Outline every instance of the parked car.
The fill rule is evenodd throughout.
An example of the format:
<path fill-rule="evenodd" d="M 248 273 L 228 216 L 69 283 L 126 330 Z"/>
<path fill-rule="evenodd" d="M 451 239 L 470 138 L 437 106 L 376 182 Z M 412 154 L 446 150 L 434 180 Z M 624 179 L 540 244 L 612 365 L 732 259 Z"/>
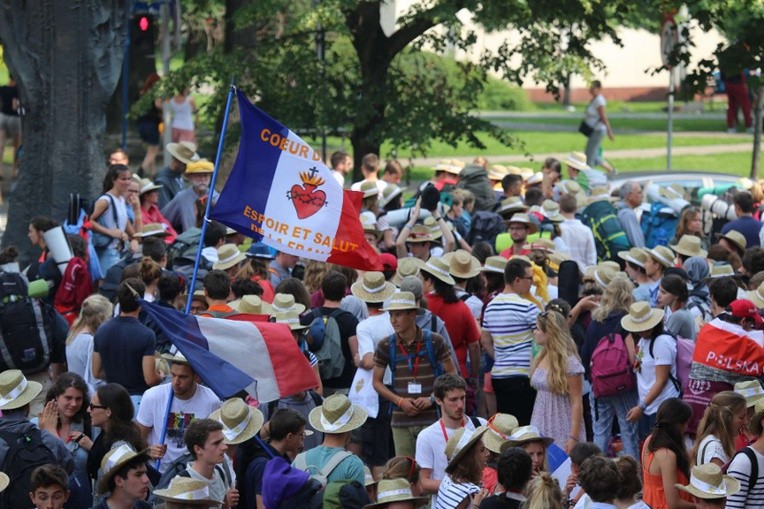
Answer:
<path fill-rule="evenodd" d="M 697 171 L 673 171 L 669 173 L 661 173 L 661 170 L 624 173 L 620 174 L 610 180 L 610 189 L 617 192 L 621 185 L 628 181 L 638 182 L 645 190 L 650 184 L 655 184 L 662 188 L 677 183 L 686 189 L 688 199 L 693 205 L 700 206 L 700 199 L 697 191 L 702 188 L 739 183 L 741 178 L 737 176 L 721 173 Z M 648 193 L 644 193 L 644 201 L 648 202 Z"/>

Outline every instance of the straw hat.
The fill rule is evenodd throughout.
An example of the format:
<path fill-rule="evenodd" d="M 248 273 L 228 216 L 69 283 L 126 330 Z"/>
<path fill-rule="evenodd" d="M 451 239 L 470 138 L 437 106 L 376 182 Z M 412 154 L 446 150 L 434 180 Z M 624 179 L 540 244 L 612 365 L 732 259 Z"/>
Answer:
<path fill-rule="evenodd" d="M 723 277 L 732 277 L 736 278 L 741 277 L 734 270 L 730 264 L 726 263 L 716 263 L 711 266 L 709 272 L 708 280 L 716 279 Z"/>
<path fill-rule="evenodd" d="M 707 251 L 701 248 L 701 239 L 694 235 L 683 235 L 677 244 L 668 246 L 676 252 L 684 256 L 691 257 L 695 256 L 703 258 L 707 257 Z"/>
<path fill-rule="evenodd" d="M 483 437 L 484 446 L 490 451 L 499 454 L 508 448 L 507 439 L 519 425 L 518 421 L 513 415 L 509 414 L 497 413 L 489 419 L 487 425 L 488 431 Z"/>
<path fill-rule="evenodd" d="M 487 173 L 489 180 L 495 180 L 500 181 L 509 173 L 506 167 L 502 165 L 496 164 L 497 165 L 492 165 L 489 169 Z"/>
<path fill-rule="evenodd" d="M 412 493 L 410 484 L 406 478 L 397 478 L 395 479 L 383 479 L 378 482 L 376 503 L 364 505 L 364 509 L 384 506 L 396 502 L 413 502 L 415 507 L 419 507 L 424 505 L 430 500 L 430 496 L 423 496 L 415 497 Z"/>
<path fill-rule="evenodd" d="M 571 180 L 561 180 L 556 186 L 561 194 L 573 194 L 577 196 L 581 193 L 581 188 L 579 184 L 575 181 Z"/>
<path fill-rule="evenodd" d="M 431 216 L 424 219 L 423 224 L 426 228 L 427 227 L 433 240 L 434 241 L 438 241 L 444 235 L 437 221 Z M 446 222 L 446 226 L 449 230 L 453 231 L 453 224 L 449 222 Z"/>
<path fill-rule="evenodd" d="M 509 260 L 501 256 L 491 256 L 485 259 L 485 263 L 480 272 L 487 272 L 498 273 L 503 275 L 506 266 Z"/>
<path fill-rule="evenodd" d="M 630 332 L 641 332 L 650 330 L 663 321 L 665 312 L 661 309 L 657 309 L 651 308 L 648 302 L 640 301 L 632 304 L 629 309 L 629 314 L 624 316 L 621 320 L 621 324 L 624 329 Z"/>
<path fill-rule="evenodd" d="M 156 184 L 147 178 L 141 178 L 140 181 L 140 188 L 139 195 L 142 195 L 148 192 L 152 191 L 157 190 L 163 187 L 161 184 Z"/>
<path fill-rule="evenodd" d="M 378 201 L 379 208 L 383 208 L 390 203 L 390 202 L 403 193 L 403 189 L 395 184 L 388 184 L 382 192 L 382 196 Z"/>
<path fill-rule="evenodd" d="M 435 240 L 432 235 L 430 229 L 426 226 L 422 224 L 415 224 L 411 230 L 408 237 L 406 239 L 406 243 L 417 243 L 432 242 Z"/>
<path fill-rule="evenodd" d="M 468 279 L 477 276 L 481 270 L 481 266 L 480 261 L 462 248 L 451 253 L 444 255 L 442 259 L 448 263 L 449 269 L 451 276 L 463 279 Z"/>
<path fill-rule="evenodd" d="M 543 437 L 537 427 L 532 425 L 528 425 L 526 426 L 518 427 L 511 433 L 507 439 L 508 447 L 521 447 L 526 444 L 534 442 L 542 442 L 546 448 L 555 441 L 550 437 Z"/>
<path fill-rule="evenodd" d="M 166 360 L 172 364 L 181 364 L 190 365 L 188 360 L 179 350 L 174 353 L 164 353 L 160 355 L 161 358 Z"/>
<path fill-rule="evenodd" d="M 488 426 L 481 426 L 473 430 L 469 430 L 463 427 L 455 431 L 453 435 L 448 440 L 445 447 L 445 454 L 449 461 L 448 466 L 455 464 L 465 455 L 476 442 L 481 439 L 488 430 Z"/>
<path fill-rule="evenodd" d="M 138 452 L 135 451 L 131 445 L 125 442 L 117 442 L 110 451 L 106 453 L 101 462 L 100 472 L 103 474 L 98 483 L 96 493 L 103 494 L 108 491 L 109 482 L 124 465 L 136 459 L 141 461 L 148 462 L 150 458 L 148 453 L 148 449 Z"/>
<path fill-rule="evenodd" d="M 587 163 L 587 158 L 585 154 L 581 152 L 572 152 L 561 162 L 573 168 L 579 170 L 586 170 L 591 169 Z"/>
<path fill-rule="evenodd" d="M 413 257 L 398 258 L 398 266 L 396 270 L 396 274 L 391 278 L 391 282 L 396 286 L 400 286 L 402 279 L 407 276 L 418 276 L 421 268 L 424 264 L 423 260 Z"/>
<path fill-rule="evenodd" d="M 608 286 L 615 276 L 616 272 L 613 271 L 608 268 L 604 267 L 596 267 L 593 272 L 593 279 L 598 285 L 604 289 Z"/>
<path fill-rule="evenodd" d="M 28 381 L 20 370 L 7 370 L 0 373 L 0 410 L 11 410 L 20 408 L 30 403 L 42 390 L 42 385 L 34 381 Z"/>
<path fill-rule="evenodd" d="M 544 251 L 548 253 L 553 252 L 556 248 L 556 246 L 552 240 L 544 238 L 538 238 L 532 242 L 524 245 L 523 249 Z"/>
<path fill-rule="evenodd" d="M 444 171 L 456 175 L 458 175 L 464 167 L 465 165 L 463 162 L 456 159 L 444 159 L 439 162 L 434 168 L 434 170 L 439 171 Z"/>
<path fill-rule="evenodd" d="M 211 174 L 214 170 L 214 164 L 206 159 L 200 159 L 187 165 L 185 173 L 186 175 L 193 174 Z"/>
<path fill-rule="evenodd" d="M 339 434 L 348 432 L 356 429 L 362 426 L 367 419 L 368 415 L 366 411 L 362 407 L 352 404 L 346 395 L 335 393 L 324 400 L 322 405 L 313 409 L 309 415 L 309 421 L 312 427 L 317 431 L 329 434 Z"/>
<path fill-rule="evenodd" d="M 523 224 L 527 226 L 529 234 L 537 233 L 538 229 L 537 225 L 531 221 L 528 215 L 523 213 L 519 213 L 512 216 L 509 220 L 505 221 L 510 226 L 514 223 Z"/>
<path fill-rule="evenodd" d="M 373 234 L 378 240 L 383 236 L 383 232 L 377 228 L 375 219 L 372 213 L 365 212 L 360 215 L 360 219 L 364 232 Z"/>
<path fill-rule="evenodd" d="M 222 505 L 222 502 L 217 501 L 210 498 L 209 489 L 209 483 L 201 480 L 194 479 L 187 477 L 178 476 L 171 479 L 169 484 L 166 489 L 158 489 L 153 492 L 159 499 L 168 502 L 172 502 L 185 505 L 196 505 L 206 507 Z"/>
<path fill-rule="evenodd" d="M 239 398 L 232 398 L 225 401 L 218 410 L 209 415 L 210 419 L 218 421 L 223 425 L 223 434 L 225 438 L 225 443 L 231 445 L 240 444 L 251 438 L 258 433 L 264 422 L 264 418 L 261 411 L 245 403 L 243 399 Z"/>
<path fill-rule="evenodd" d="M 289 326 L 290 330 L 296 331 L 301 331 L 309 328 L 309 325 L 303 325 L 300 320 L 299 314 L 293 311 L 288 311 L 284 312 L 277 312 L 270 315 L 275 319 L 275 323 L 281 323 Z"/>
<path fill-rule="evenodd" d="M 522 175 L 522 169 L 516 166 L 511 165 L 506 167 L 507 168 L 507 172 L 508 174 L 517 175 Z"/>
<path fill-rule="evenodd" d="M 739 251 L 742 255 L 744 253 L 747 247 L 747 240 L 743 234 L 735 230 L 731 230 L 726 233 L 722 234 L 718 234 L 720 238 L 725 238 L 735 246 Z"/>
<path fill-rule="evenodd" d="M 163 224 L 157 223 L 149 223 L 144 225 L 143 225 L 139 231 L 133 234 L 133 238 L 144 238 L 154 236 L 161 237 L 165 237 L 169 235 L 165 228 Z"/>
<path fill-rule="evenodd" d="M 561 264 L 566 261 L 573 260 L 568 254 L 560 252 L 551 252 L 548 256 L 547 266 L 554 271 L 558 271 Z"/>
<path fill-rule="evenodd" d="M 194 143 L 186 141 L 182 141 L 178 143 L 170 143 L 166 145 L 166 149 L 172 156 L 174 158 L 188 165 L 194 161 L 199 160 L 199 156 L 196 152 L 198 147 Z"/>
<path fill-rule="evenodd" d="M 375 181 L 365 181 L 360 185 L 360 190 L 363 194 L 363 198 L 367 198 L 372 197 L 378 195 L 379 191 L 377 185 Z"/>
<path fill-rule="evenodd" d="M 386 301 L 382 311 L 418 310 L 416 311 L 422 315 L 424 311 L 417 305 L 415 297 L 412 292 L 404 291 L 397 291 Z"/>
<path fill-rule="evenodd" d="M 271 305 L 263 300 L 257 295 L 243 295 L 235 307 L 233 306 L 238 312 L 243 314 L 264 315 L 270 315 L 273 311 Z"/>
<path fill-rule="evenodd" d="M 501 205 L 497 211 L 497 213 L 503 216 L 510 215 L 510 213 L 521 212 L 526 211 L 528 208 L 523 202 L 521 198 L 514 196 L 505 199 L 501 201 Z"/>
<path fill-rule="evenodd" d="M 727 497 L 736 494 L 740 489 L 740 484 L 738 480 L 731 476 L 723 474 L 720 467 L 713 463 L 708 463 L 698 466 L 694 466 L 691 470 L 689 485 L 675 484 L 676 488 L 691 494 L 695 497 L 701 499 L 717 499 Z"/>
<path fill-rule="evenodd" d="M 545 200 L 542 204 L 542 208 L 541 212 L 546 218 L 552 222 L 561 222 L 565 219 L 560 212 L 560 207 L 558 203 L 551 200 Z"/>
<path fill-rule="evenodd" d="M 619 272 L 620 270 L 620 266 L 617 262 L 609 260 L 605 260 L 607 261 L 602 261 L 597 264 L 596 267 L 599 268 L 603 268 L 608 269 L 614 272 Z"/>
<path fill-rule="evenodd" d="M 533 169 L 532 168 L 524 167 L 520 167 L 519 169 L 520 171 L 520 175 L 523 179 L 525 181 L 531 177 L 535 173 Z"/>
<path fill-rule="evenodd" d="M 235 266 L 246 259 L 246 255 L 240 251 L 236 245 L 232 244 L 225 244 L 217 248 L 218 260 L 213 265 L 213 270 L 226 270 Z"/>
<path fill-rule="evenodd" d="M 657 262 L 665 268 L 672 267 L 674 264 L 675 254 L 670 248 L 666 246 L 659 245 L 651 249 L 647 249 L 647 254 L 651 257 Z"/>
<path fill-rule="evenodd" d="M 448 263 L 441 258 L 431 258 L 421 267 L 421 270 L 426 272 L 434 277 L 447 284 L 453 285 L 455 282 L 449 272 L 450 268 Z"/>
<path fill-rule="evenodd" d="M 357 281 L 351 285 L 351 293 L 360 299 L 365 302 L 377 303 L 386 301 L 396 290 L 393 284 L 386 281 L 383 272 L 366 272 L 361 280 Z"/>
<path fill-rule="evenodd" d="M 372 486 L 378 483 L 378 481 L 374 480 L 373 476 L 369 467 L 365 465 L 364 466 L 364 486 L 367 487 Z"/>
<path fill-rule="evenodd" d="M 734 386 L 734 391 L 746 398 L 747 407 L 753 407 L 759 402 L 764 400 L 764 388 L 762 388 L 761 383 L 757 380 L 752 380 L 746 381 L 737 382 Z"/>
<path fill-rule="evenodd" d="M 7 488 L 10 483 L 10 480 L 8 476 L 4 472 L 0 472 L 0 492 L 2 492 Z"/>
<path fill-rule="evenodd" d="M 277 312 L 294 311 L 299 314 L 303 313 L 306 308 L 303 304 L 296 303 L 293 294 L 276 293 L 272 303 L 272 312 Z"/>
<path fill-rule="evenodd" d="M 541 184 L 543 181 L 543 173 L 541 172 L 537 172 L 532 175 L 526 180 L 526 186 L 531 186 Z"/>
<path fill-rule="evenodd" d="M 750 300 L 755 304 L 757 308 L 761 309 L 764 308 L 764 283 L 762 283 L 754 290 L 748 291 L 746 294 L 746 298 Z"/>
<path fill-rule="evenodd" d="M 630 262 L 644 269 L 647 253 L 643 248 L 634 247 L 627 251 L 618 251 L 618 257 L 625 261 Z"/>

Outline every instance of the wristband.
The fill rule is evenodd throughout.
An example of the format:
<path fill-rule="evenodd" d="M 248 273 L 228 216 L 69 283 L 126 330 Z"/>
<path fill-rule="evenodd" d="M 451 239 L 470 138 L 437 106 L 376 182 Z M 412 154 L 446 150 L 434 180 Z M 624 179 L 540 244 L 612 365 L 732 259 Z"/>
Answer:
<path fill-rule="evenodd" d="M 646 411 L 646 407 L 647 405 L 644 401 L 640 401 L 639 406 L 643 411 Z"/>
<path fill-rule="evenodd" d="M 578 438 L 571 435 L 568 438 L 575 441 L 575 442 L 579 442 L 579 439 Z"/>
<path fill-rule="evenodd" d="M 79 444 L 79 443 L 85 436 L 84 432 L 83 434 L 82 432 L 78 437 L 74 439 L 74 442 Z"/>
<path fill-rule="evenodd" d="M 404 399 L 403 397 L 399 397 L 398 402 L 397 400 L 396 407 L 397 405 L 400 409 L 401 404 Z"/>

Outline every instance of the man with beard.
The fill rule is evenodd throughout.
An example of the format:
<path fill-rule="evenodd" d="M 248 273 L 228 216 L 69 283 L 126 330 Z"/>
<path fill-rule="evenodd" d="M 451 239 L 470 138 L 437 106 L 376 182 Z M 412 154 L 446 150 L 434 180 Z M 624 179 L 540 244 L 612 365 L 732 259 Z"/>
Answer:
<path fill-rule="evenodd" d="M 207 196 L 214 167 L 213 163 L 204 159 L 187 164 L 185 175 L 191 186 L 179 192 L 161 211 L 164 216 L 178 232 L 183 232 L 190 228 L 195 227 L 197 218 L 196 203 L 200 198 Z M 213 201 L 217 198 L 217 193 L 213 194 Z"/>

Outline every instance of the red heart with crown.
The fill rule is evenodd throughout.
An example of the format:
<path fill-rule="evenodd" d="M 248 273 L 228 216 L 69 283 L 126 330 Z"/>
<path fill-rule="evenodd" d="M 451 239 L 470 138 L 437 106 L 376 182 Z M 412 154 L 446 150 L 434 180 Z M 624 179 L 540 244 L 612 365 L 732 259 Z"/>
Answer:
<path fill-rule="evenodd" d="M 326 192 L 316 189 L 325 182 L 323 178 L 319 177 L 314 173 L 310 175 L 306 172 L 300 172 L 300 178 L 303 184 L 302 186 L 296 184 L 292 186 L 289 194 L 299 219 L 305 219 L 317 213 L 326 203 Z"/>

